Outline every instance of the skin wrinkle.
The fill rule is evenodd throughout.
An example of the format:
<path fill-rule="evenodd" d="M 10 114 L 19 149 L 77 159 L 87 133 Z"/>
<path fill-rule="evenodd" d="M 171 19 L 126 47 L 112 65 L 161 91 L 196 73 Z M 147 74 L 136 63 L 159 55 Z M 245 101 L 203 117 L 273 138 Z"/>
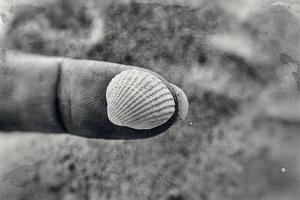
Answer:
<path fill-rule="evenodd" d="M 57 79 L 55 89 L 56 92 L 55 93 L 56 95 L 54 103 L 56 112 L 55 112 L 57 116 L 58 121 L 61 125 L 61 126 L 64 131 L 65 132 L 69 132 L 67 128 L 67 126 L 62 114 L 62 107 L 60 99 L 61 99 L 61 87 L 62 71 L 63 61 L 64 63 L 63 59 L 61 62 L 59 62 L 57 69 Z"/>
<path fill-rule="evenodd" d="M 117 115 L 121 112 L 123 112 L 126 108 L 126 106 L 136 106 L 134 105 L 139 104 L 145 99 L 139 97 L 143 96 L 141 95 L 143 94 L 138 91 L 135 92 L 139 92 L 139 94 L 135 96 L 132 96 L 129 98 L 126 97 L 131 94 L 127 94 L 125 97 L 124 96 L 122 101 L 118 103 L 119 105 L 114 107 L 111 111 L 112 112 L 113 112 L 118 108 L 119 108 L 120 104 L 121 106 L 123 102 L 126 98 L 126 102 L 123 104 L 123 108 L 119 109 L 118 112 L 115 113 L 115 115 Z M 137 98 L 133 100 L 135 100 L 139 98 L 140 98 L 140 100 L 135 102 L 135 104 L 131 105 L 127 105 L 132 99 L 133 98 Z M 145 86 L 145 87 L 149 85 L 151 81 L 149 81 Z M 129 90 L 133 88 L 127 87 L 126 90 Z M 153 88 L 149 88 L 146 92 L 147 92 Z M 114 101 L 119 101 L 119 99 L 117 99 Z M 120 96 L 122 95 L 121 93 Z M 159 82 L 158 84 L 160 84 Z M 142 80 L 141 81 L 142 83 Z"/>

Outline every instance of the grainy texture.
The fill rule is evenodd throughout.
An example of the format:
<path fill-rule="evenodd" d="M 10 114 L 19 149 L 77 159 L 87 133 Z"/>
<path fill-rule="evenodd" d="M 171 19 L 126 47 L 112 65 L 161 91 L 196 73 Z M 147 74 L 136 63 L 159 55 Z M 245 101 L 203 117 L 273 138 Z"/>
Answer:
<path fill-rule="evenodd" d="M 300 20 L 297 2 L 292 5 L 271 4 L 276 1 L 243 1 L 238 6 L 231 1 L 202 1 L 198 4 L 188 1 L 179 5 L 151 3 L 105 3 L 105 9 L 101 9 L 94 20 L 104 22 L 103 38 L 91 45 L 86 38 L 70 48 L 72 41 L 85 36 L 85 32 L 94 24 L 86 11 L 77 11 L 84 6 L 81 1 L 63 1 L 46 7 L 45 13 L 29 19 L 20 19 L 18 25 L 11 30 L 7 43 L 12 47 L 29 52 L 101 60 L 133 65 L 152 69 L 178 85 L 188 94 L 191 109 L 187 120 L 178 124 L 162 135 L 151 139 L 136 141 L 118 141 L 88 140 L 74 137 L 51 135 L 0 135 L 0 174 L 4 174 L 0 189 L 0 199 L 16 199 L 20 197 L 32 199 L 156 199 L 178 200 L 199 199 L 205 200 L 248 199 L 299 200 L 300 174 L 299 137 L 300 117 L 292 114 L 298 110 L 299 94 L 297 90 L 297 71 L 299 59 Z M 98 8 L 93 9 L 87 5 L 87 11 L 94 13 Z M 59 33 L 58 37 L 49 37 L 48 33 Z M 75 37 L 62 37 L 64 33 Z"/>

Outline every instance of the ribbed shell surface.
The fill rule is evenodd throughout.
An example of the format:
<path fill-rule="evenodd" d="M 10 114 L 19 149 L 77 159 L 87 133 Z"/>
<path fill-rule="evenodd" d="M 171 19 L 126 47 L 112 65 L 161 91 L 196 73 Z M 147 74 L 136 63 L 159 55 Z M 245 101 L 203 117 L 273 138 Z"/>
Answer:
<path fill-rule="evenodd" d="M 139 130 L 146 129 L 152 129 L 166 123 L 172 116 L 175 110 L 175 104 L 174 99 L 170 91 L 164 83 L 156 76 L 150 73 L 133 69 L 124 71 L 118 74 L 112 79 L 107 88 L 106 94 L 108 118 L 113 123 L 120 126 L 124 126 Z"/>

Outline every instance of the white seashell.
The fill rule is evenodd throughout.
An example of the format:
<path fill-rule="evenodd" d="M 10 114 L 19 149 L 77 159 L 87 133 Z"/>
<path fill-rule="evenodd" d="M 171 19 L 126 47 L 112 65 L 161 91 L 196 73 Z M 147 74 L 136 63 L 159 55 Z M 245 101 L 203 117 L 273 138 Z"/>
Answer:
<path fill-rule="evenodd" d="M 175 101 L 170 91 L 164 83 L 156 76 L 148 72 L 134 69 L 126 70 L 118 74 L 112 79 L 107 88 L 106 94 L 107 106 L 107 112 L 109 120 L 113 123 L 120 126 L 124 126 L 139 130 L 146 129 L 152 129 L 166 123 L 171 117 L 175 111 Z"/>

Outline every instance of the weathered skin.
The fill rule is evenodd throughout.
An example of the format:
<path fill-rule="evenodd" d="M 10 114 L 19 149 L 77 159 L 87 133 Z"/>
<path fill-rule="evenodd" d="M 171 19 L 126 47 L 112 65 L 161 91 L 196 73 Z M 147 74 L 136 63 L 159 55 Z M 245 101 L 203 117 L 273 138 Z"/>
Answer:
<path fill-rule="evenodd" d="M 156 74 L 167 86 L 173 94 L 176 104 L 176 111 L 167 123 L 150 130 L 136 130 L 129 128 L 117 126 L 111 123 L 107 116 L 106 107 L 107 107 L 105 94 L 107 86 L 114 76 L 122 71 L 135 67 L 105 62 L 69 59 L 63 58 L 32 55 L 11 51 L 4 51 L 0 63 L 0 130 L 7 131 L 34 131 L 48 133 L 69 133 L 86 137 L 112 139 L 134 139 L 150 137 L 161 133 L 168 129 L 178 118 L 178 102 L 176 94 L 178 88 L 173 86 L 161 77 Z M 141 70 L 146 69 L 137 68 Z"/>

